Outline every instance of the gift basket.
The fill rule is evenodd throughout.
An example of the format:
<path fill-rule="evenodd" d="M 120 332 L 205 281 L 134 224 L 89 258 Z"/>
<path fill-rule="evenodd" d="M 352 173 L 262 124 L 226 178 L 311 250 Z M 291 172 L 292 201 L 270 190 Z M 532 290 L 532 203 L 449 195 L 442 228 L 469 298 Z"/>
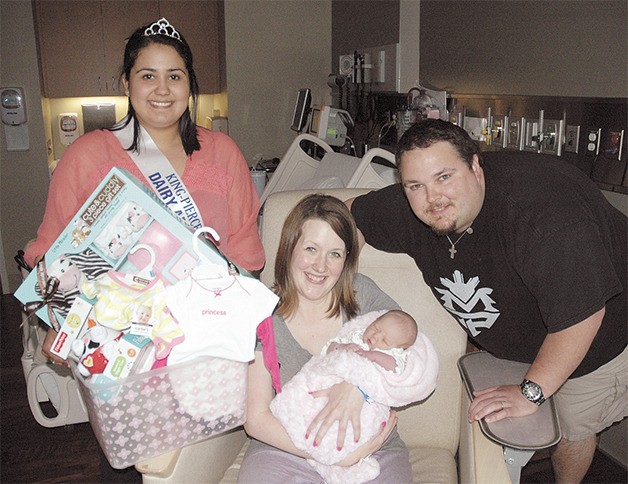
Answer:
<path fill-rule="evenodd" d="M 88 412 L 90 424 L 112 467 L 122 468 L 171 450 L 194 443 L 244 423 L 246 411 L 247 362 L 254 358 L 256 327 L 272 313 L 278 298 L 266 286 L 226 258 L 213 242 L 221 238 L 211 227 L 190 228 L 147 187 L 123 170 L 114 168 L 101 183 L 15 293 L 28 314 L 36 314 L 58 333 L 50 351 L 71 362 L 71 368 Z"/>
<path fill-rule="evenodd" d="M 124 379 L 107 383 L 91 383 L 76 370 L 76 364 L 71 365 L 88 411 L 90 423 L 102 449 L 112 467 L 121 469 L 174 449 L 189 445 L 243 424 L 246 416 L 247 363 L 209 357 L 201 357 L 190 361 L 131 376 Z"/>

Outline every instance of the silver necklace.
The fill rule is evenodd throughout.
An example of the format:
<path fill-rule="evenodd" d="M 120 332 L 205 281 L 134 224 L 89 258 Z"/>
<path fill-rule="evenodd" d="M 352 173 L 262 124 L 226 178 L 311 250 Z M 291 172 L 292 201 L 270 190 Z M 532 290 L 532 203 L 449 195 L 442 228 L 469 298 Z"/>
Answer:
<path fill-rule="evenodd" d="M 446 237 L 451 245 L 450 249 L 448 249 L 450 253 L 450 258 L 453 260 L 457 252 L 455 248 L 456 244 L 467 234 L 472 234 L 474 230 L 470 227 L 464 231 L 454 243 L 451 239 L 448 234 Z"/>

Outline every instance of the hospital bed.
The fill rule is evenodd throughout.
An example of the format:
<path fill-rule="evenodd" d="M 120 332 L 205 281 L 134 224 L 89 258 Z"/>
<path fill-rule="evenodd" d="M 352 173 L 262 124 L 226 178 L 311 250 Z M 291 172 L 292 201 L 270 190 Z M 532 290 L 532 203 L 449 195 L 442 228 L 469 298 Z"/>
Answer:
<path fill-rule="evenodd" d="M 330 145 L 318 138 L 309 134 L 300 134 L 295 139 L 281 160 L 259 199 L 262 205 L 272 193 L 285 191 L 311 189 L 360 188 L 376 189 L 399 182 L 399 178 L 394 156 L 391 152 L 380 148 L 372 148 L 361 158 L 334 152 Z M 375 158 L 382 158 L 386 164 L 376 163 Z"/>

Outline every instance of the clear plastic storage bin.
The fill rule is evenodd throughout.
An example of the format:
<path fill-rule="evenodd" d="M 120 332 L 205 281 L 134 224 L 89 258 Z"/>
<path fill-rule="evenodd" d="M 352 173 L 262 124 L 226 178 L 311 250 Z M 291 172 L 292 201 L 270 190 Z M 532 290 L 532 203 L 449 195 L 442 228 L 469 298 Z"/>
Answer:
<path fill-rule="evenodd" d="M 100 445 L 112 467 L 120 469 L 175 449 L 198 442 L 243 424 L 246 418 L 247 363 L 208 357 L 202 357 L 191 361 L 150 371 L 109 383 L 93 383 L 84 379 L 73 366 L 73 371 L 86 404 L 91 425 Z"/>

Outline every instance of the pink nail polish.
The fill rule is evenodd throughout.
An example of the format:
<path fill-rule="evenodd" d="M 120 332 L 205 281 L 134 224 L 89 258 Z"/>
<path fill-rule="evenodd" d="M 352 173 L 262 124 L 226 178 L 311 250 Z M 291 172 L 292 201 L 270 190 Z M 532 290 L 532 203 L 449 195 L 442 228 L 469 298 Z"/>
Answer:
<path fill-rule="evenodd" d="M 337 451 L 340 451 L 338 452 L 342 451 L 342 447 L 337 447 Z"/>
<path fill-rule="evenodd" d="M 306 440 L 309 439 L 309 434 L 307 433 L 306 432 L 305 437 Z"/>
<path fill-rule="evenodd" d="M 381 428 L 385 428 L 387 424 L 388 423 L 384 421 L 383 423 L 382 421 Z"/>
<path fill-rule="evenodd" d="M 314 448 L 315 447 L 319 446 L 318 445 L 318 444 L 315 440 L 313 443 Z"/>

